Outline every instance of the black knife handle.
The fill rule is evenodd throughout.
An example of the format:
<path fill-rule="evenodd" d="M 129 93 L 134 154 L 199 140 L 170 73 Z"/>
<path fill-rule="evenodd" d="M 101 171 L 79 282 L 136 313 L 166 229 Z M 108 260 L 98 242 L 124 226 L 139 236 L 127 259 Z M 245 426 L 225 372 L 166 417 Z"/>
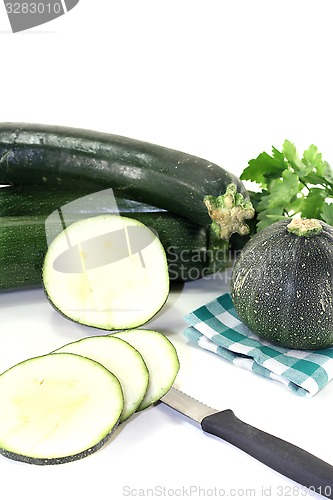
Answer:
<path fill-rule="evenodd" d="M 205 417 L 201 423 L 202 429 L 206 432 L 219 437 L 237 447 L 271 468 L 296 482 L 328 498 L 333 499 L 333 466 L 316 457 L 308 452 L 290 443 L 256 428 L 238 419 L 235 415 L 232 410 L 225 410 Z"/>

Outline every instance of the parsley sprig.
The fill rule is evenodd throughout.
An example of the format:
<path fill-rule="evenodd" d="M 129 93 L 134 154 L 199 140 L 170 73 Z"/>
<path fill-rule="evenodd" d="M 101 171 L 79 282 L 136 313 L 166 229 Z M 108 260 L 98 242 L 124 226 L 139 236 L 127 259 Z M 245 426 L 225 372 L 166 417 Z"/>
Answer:
<path fill-rule="evenodd" d="M 249 161 L 248 166 L 243 170 L 240 179 L 255 182 L 259 187 L 259 191 L 250 193 L 253 204 L 256 209 L 258 223 L 257 231 L 282 218 L 298 215 L 302 217 L 319 219 L 333 225 L 333 169 L 322 157 L 316 146 L 312 144 L 300 157 L 294 144 L 287 140 L 283 144 L 282 152 L 272 147 L 272 155 L 263 152 L 256 158 Z"/>

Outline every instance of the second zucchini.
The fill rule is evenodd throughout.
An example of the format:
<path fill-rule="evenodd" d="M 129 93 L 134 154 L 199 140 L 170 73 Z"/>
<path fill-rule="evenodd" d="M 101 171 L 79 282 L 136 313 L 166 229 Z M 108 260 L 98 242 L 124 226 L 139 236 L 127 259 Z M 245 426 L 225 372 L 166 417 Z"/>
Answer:
<path fill-rule="evenodd" d="M 33 186 L 0 188 L 0 264 L 2 271 L 0 275 L 0 291 L 38 287 L 42 285 L 41 270 L 48 245 L 45 232 L 45 222 L 51 212 L 76 199 L 87 195 L 87 191 L 71 191 L 54 187 Z M 121 215 L 138 220 L 154 230 L 158 235 L 167 254 L 169 270 L 170 282 L 182 282 L 197 279 L 210 274 L 224 270 L 228 261 L 228 242 L 218 238 L 213 232 L 165 210 L 116 196 L 117 206 Z M 100 206 L 86 208 L 84 216 L 89 217 L 103 213 L 113 213 L 106 200 L 100 195 Z M 72 213 L 73 223 L 83 213 Z"/>

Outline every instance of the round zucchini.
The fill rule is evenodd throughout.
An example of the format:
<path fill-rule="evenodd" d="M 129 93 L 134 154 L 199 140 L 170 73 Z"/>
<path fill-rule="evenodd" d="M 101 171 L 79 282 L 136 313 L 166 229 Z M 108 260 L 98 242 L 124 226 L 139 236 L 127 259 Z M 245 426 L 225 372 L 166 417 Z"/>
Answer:
<path fill-rule="evenodd" d="M 14 123 L 2 123 L 0 127 L 0 183 L 13 185 L 40 184 L 47 186 L 55 185 L 72 188 L 98 190 L 106 188 L 120 189 L 124 198 L 131 198 L 178 214 L 203 227 L 208 227 L 211 222 L 211 212 L 214 208 L 213 198 L 223 195 L 231 182 L 246 198 L 247 194 L 242 183 L 236 176 L 213 163 L 191 155 L 164 147 L 120 136 L 87 130 L 56 126 Z M 207 208 L 204 200 L 209 195 Z"/>
<path fill-rule="evenodd" d="M 234 306 L 241 320 L 255 333 L 260 337 L 280 346 L 297 349 L 322 349 L 333 345 L 333 228 L 324 222 L 314 219 L 285 218 L 260 231 L 246 244 L 234 266 L 231 279 L 231 294 Z"/>

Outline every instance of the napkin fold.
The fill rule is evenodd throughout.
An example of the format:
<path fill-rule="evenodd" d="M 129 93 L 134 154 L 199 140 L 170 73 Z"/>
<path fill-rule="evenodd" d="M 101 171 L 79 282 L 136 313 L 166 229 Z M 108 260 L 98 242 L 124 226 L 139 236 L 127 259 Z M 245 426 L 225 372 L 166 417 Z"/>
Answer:
<path fill-rule="evenodd" d="M 322 389 L 333 377 L 333 348 L 312 351 L 290 349 L 277 346 L 263 340 L 249 330 L 239 318 L 234 308 L 230 294 L 226 293 L 186 315 L 184 319 L 190 326 L 184 330 L 184 335 L 192 342 L 204 349 L 215 353 L 235 365 L 252 371 L 265 377 L 281 382 L 295 393 L 301 396 L 312 397 Z"/>

